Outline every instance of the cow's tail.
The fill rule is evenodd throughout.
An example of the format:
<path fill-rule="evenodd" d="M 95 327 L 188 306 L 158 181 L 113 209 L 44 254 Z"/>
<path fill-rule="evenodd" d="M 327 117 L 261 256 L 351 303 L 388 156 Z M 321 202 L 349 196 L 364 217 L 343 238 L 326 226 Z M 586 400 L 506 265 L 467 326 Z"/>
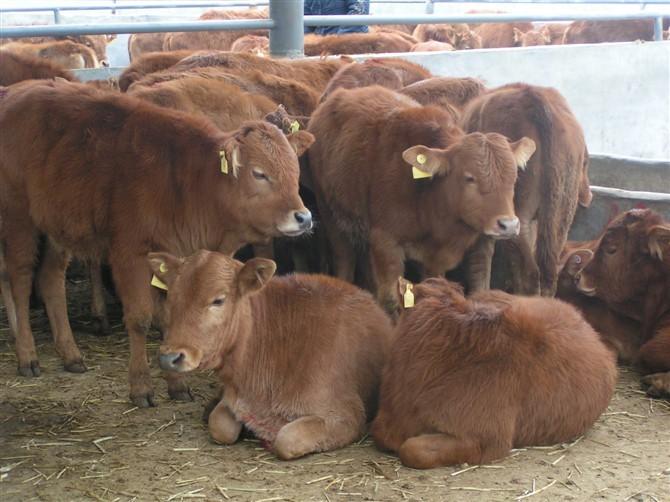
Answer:
<path fill-rule="evenodd" d="M 541 180 L 541 202 L 538 213 L 538 237 L 536 247 L 536 259 L 540 274 L 541 295 L 552 297 L 556 290 L 557 271 L 560 254 L 565 244 L 577 207 L 580 181 L 584 172 L 583 153 L 576 156 L 574 151 L 557 141 L 553 133 L 556 126 L 552 110 L 542 96 L 534 89 L 527 89 L 527 99 L 531 100 L 533 113 L 532 119 L 540 139 L 542 157 L 540 161 L 542 167 Z"/>

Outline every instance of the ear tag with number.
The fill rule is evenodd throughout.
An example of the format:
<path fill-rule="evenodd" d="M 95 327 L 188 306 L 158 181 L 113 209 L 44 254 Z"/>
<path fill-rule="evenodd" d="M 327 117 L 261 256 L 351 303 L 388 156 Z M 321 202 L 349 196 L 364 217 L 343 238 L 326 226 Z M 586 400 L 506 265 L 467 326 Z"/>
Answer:
<path fill-rule="evenodd" d="M 226 159 L 226 154 L 224 150 L 223 150 L 219 152 L 219 153 L 221 161 L 221 172 L 227 175 L 229 171 L 227 157 Z"/>
<path fill-rule="evenodd" d="M 291 133 L 295 133 L 299 131 L 300 129 L 300 125 L 298 121 L 297 120 L 293 120 L 290 124 L 290 131 Z"/>
<path fill-rule="evenodd" d="M 407 284 L 406 289 L 403 295 L 403 302 L 404 308 L 410 308 L 414 307 L 415 303 L 414 302 L 414 295 L 412 291 L 413 287 L 412 284 Z"/>
<path fill-rule="evenodd" d="M 426 172 L 415 166 L 412 166 L 412 174 L 414 179 L 432 178 L 431 174 Z M 418 154 L 416 158 L 416 162 L 420 165 L 425 165 L 427 159 L 424 154 Z"/>

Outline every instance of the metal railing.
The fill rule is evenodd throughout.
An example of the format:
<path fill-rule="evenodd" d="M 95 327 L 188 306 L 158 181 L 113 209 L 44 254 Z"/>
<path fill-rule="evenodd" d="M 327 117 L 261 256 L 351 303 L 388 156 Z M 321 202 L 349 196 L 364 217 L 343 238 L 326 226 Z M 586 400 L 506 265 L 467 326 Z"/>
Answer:
<path fill-rule="evenodd" d="M 534 21 L 614 20 L 647 19 L 654 19 L 654 40 L 662 40 L 663 13 L 646 11 L 626 14 L 600 13 L 596 14 L 504 14 L 412 15 L 408 16 L 364 15 L 303 16 L 303 0 L 281 0 L 281 4 L 274 0 L 270 0 L 270 19 L 193 21 L 183 22 L 153 22 L 89 24 L 15 26 L 8 26 L 0 29 L 0 38 L 15 37 L 81 35 L 92 34 L 116 34 L 139 33 L 270 29 L 270 51 L 273 56 L 296 57 L 303 53 L 303 37 L 301 27 L 382 25 L 389 24 L 455 23 L 484 23 Z M 0 13 L 6 10 L 0 7 Z"/>

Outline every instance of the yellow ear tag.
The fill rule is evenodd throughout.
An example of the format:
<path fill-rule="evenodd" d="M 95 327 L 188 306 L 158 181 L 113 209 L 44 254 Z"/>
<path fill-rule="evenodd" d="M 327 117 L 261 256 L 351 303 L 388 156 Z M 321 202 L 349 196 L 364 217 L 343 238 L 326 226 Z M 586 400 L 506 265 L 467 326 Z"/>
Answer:
<path fill-rule="evenodd" d="M 167 291 L 168 289 L 165 283 L 160 280 L 159 278 L 154 275 L 153 274 L 150 285 L 155 287 Z"/>
<path fill-rule="evenodd" d="M 300 125 L 298 121 L 296 120 L 295 120 L 290 123 L 290 131 L 291 133 L 295 133 L 299 131 L 300 129 Z"/>
<path fill-rule="evenodd" d="M 229 171 L 228 164 L 225 151 L 221 150 L 219 153 L 221 161 L 221 172 L 227 175 Z"/>
<path fill-rule="evenodd" d="M 413 165 L 412 170 L 412 174 L 414 179 L 430 178 L 432 175 L 420 169 Z M 426 155 L 424 154 L 418 154 L 416 158 L 416 162 L 420 165 L 425 165 L 427 160 Z"/>
<path fill-rule="evenodd" d="M 165 264 L 166 263 L 161 263 L 159 267 L 159 271 L 164 274 L 165 273 L 167 272 L 167 268 Z"/>
<path fill-rule="evenodd" d="M 412 291 L 413 288 L 412 284 L 407 284 L 405 292 L 403 295 L 403 300 L 404 308 L 410 308 L 414 307 L 415 303 L 414 302 L 414 295 Z"/>

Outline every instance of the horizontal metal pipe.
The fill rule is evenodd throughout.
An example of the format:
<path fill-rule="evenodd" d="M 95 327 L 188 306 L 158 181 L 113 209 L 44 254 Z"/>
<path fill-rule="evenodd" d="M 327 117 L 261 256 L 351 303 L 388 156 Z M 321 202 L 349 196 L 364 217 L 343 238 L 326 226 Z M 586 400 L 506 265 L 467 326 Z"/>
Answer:
<path fill-rule="evenodd" d="M 81 24 L 60 25 L 8 26 L 0 30 L 0 38 L 15 37 L 53 36 L 100 34 L 156 33 L 161 32 L 183 32 L 204 31 L 273 29 L 274 25 L 271 19 L 254 19 L 252 20 L 239 20 L 172 22 L 140 23 Z"/>
<path fill-rule="evenodd" d="M 489 14 L 431 15 L 391 16 L 369 15 L 304 16 L 305 26 L 349 26 L 395 24 L 448 23 L 486 23 L 491 22 L 540 21 L 604 20 L 645 19 L 652 19 L 664 16 L 660 12 L 644 11 L 635 13 L 621 14 L 614 13 L 582 14 Z"/>
<path fill-rule="evenodd" d="M 45 4 L 41 5 L 37 5 L 10 7 L 0 7 L 0 13 L 15 12 L 29 12 L 50 11 L 57 9 L 64 11 L 108 10 L 129 10 L 150 9 L 183 8 L 203 8 L 218 7 L 257 6 L 268 6 L 268 0 L 254 1 L 256 0 L 242 0 L 244 1 L 208 2 L 180 3 L 171 4 L 164 2 L 124 4 L 98 3 L 87 4 L 83 2 L 79 5 L 66 5 L 62 6 Z"/>

